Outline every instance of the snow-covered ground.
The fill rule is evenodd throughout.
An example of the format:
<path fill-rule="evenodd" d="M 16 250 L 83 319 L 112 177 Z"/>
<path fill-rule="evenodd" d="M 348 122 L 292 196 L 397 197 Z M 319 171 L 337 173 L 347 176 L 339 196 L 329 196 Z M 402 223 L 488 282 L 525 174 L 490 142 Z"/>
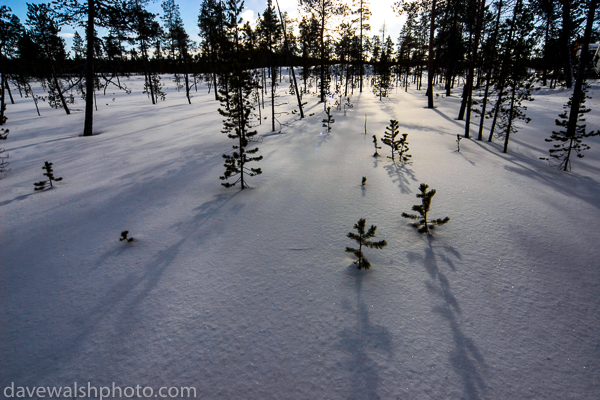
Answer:
<path fill-rule="evenodd" d="M 600 390 L 600 138 L 586 139 L 592 148 L 583 159 L 574 159 L 572 172 L 560 172 L 539 159 L 551 145 L 545 142 L 570 93 L 562 90 L 541 90 L 529 106 L 531 121 L 512 138 L 508 154 L 501 153 L 501 144 L 462 139 L 460 153 L 456 152 L 456 134 L 463 132 L 463 122 L 456 121 L 460 97 L 436 97 L 436 110 L 426 109 L 424 91 L 400 89 L 381 102 L 369 91 L 353 95 L 354 109 L 334 112 L 335 123 L 329 135 L 322 129 L 323 107 L 314 96 L 307 97 L 307 118 L 298 121 L 293 114 L 281 115 L 282 133 L 270 133 L 270 119 L 259 126 L 262 175 L 250 179 L 251 190 L 222 188 L 223 155 L 234 143 L 221 132 L 223 122 L 213 95 L 202 85 L 190 104 L 169 80 L 167 100 L 154 106 L 142 92 L 139 76 L 126 82 L 134 91 L 129 95 L 114 91 L 98 96 L 93 137 L 82 138 L 83 111 L 68 116 L 43 104 L 38 118 L 32 99 L 16 99 L 7 109 L 9 136 L 1 145 L 9 152 L 12 171 L 0 176 L 0 390 L 10 386 L 105 386 L 196 387 L 197 398 L 210 400 L 323 399 L 599 399 Z M 411 209 L 421 181 L 436 189 L 431 216 L 452 219 L 430 238 L 418 234 L 400 214 Z M 358 271 L 344 247 L 354 245 L 346 236 L 360 217 L 378 226 L 376 239 L 389 242 L 385 249 L 365 251 L 373 266 L 369 271 Z M 410 144 L 411 164 L 392 164 L 385 147 L 373 158 L 372 134 L 381 139 L 390 119 L 397 119 Z M 43 179 L 43 161 L 53 161 L 55 175 L 64 179 L 51 190 L 33 193 L 33 183 Z M 594 82 L 588 125 L 600 130 L 600 82 Z M 295 98 L 287 94 L 277 101 L 290 103 L 278 110 L 294 109 Z M 136 239 L 131 244 L 117 241 L 123 229 Z M 365 113 L 368 117 L 368 135 L 364 134 Z"/>

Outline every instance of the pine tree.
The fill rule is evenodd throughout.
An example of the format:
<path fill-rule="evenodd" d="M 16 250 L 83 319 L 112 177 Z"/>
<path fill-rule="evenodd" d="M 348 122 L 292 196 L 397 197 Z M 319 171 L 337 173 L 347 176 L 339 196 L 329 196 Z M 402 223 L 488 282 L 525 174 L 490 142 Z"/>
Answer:
<path fill-rule="evenodd" d="M 232 72 L 227 76 L 227 86 L 220 88 L 222 107 L 217 111 L 225 117 L 223 133 L 226 133 L 228 137 L 238 141 L 233 147 L 233 154 L 223 154 L 225 171 L 219 179 L 223 180 L 238 177 L 236 181 L 222 183 L 226 188 L 233 187 L 239 182 L 242 190 L 248 187 L 244 176 L 255 176 L 262 173 L 261 168 L 250 168 L 245 165 L 250 162 L 262 160 L 263 156 L 253 156 L 259 151 L 258 147 L 247 149 L 257 133 L 255 130 L 251 131 L 251 114 L 254 108 L 252 94 L 258 84 L 255 72 L 244 68 L 244 53 L 241 38 L 240 17 L 244 2 L 237 0 L 230 0 L 226 12 L 226 23 L 227 37 L 230 42 L 229 63 Z"/>
<path fill-rule="evenodd" d="M 8 171 L 8 165 L 11 163 L 5 160 L 9 158 L 9 155 L 4 148 L 0 148 L 0 173 L 3 173 Z M 0 140 L 6 140 L 10 130 L 2 128 L 1 130 L 0 128 Z"/>
<path fill-rule="evenodd" d="M 166 46 L 168 47 L 171 60 L 179 65 L 179 69 L 183 70 L 185 85 L 186 95 L 189 104 L 191 104 L 188 66 L 189 56 L 188 52 L 191 42 L 187 33 L 186 33 L 179 9 L 179 5 L 173 0 L 164 0 L 161 4 L 164 14 L 162 18 L 164 22 L 165 26 L 164 38 Z M 180 78 L 176 73 L 176 81 Z"/>
<path fill-rule="evenodd" d="M 378 152 L 378 149 L 382 149 L 380 148 L 382 147 L 378 146 L 378 141 L 376 135 L 373 135 L 373 141 L 375 149 L 375 154 L 374 152 L 373 157 L 377 157 L 380 156 Z"/>
<path fill-rule="evenodd" d="M 386 128 L 386 132 L 381 142 L 391 147 L 391 157 L 387 157 L 395 161 L 395 157 L 396 151 L 399 156 L 399 160 L 402 162 L 408 162 L 411 155 L 407 154 L 408 150 L 407 133 L 401 135 L 403 136 L 399 139 L 397 138 L 399 134 L 399 122 L 396 120 L 390 120 L 390 125 Z"/>
<path fill-rule="evenodd" d="M 428 191 L 429 186 L 422 182 L 419 188 L 421 193 L 415 196 L 422 199 L 422 203 L 419 205 L 413 205 L 412 210 L 419 213 L 419 215 L 413 214 L 402 213 L 402 217 L 417 220 L 419 220 L 412 225 L 418 229 L 418 232 L 422 234 L 426 233 L 431 236 L 431 230 L 440 225 L 446 224 L 451 219 L 448 217 L 432 220 L 427 218 L 430 210 L 432 198 L 436 193 L 435 189 Z"/>
<path fill-rule="evenodd" d="M 62 180 L 63 178 L 62 177 L 56 178 L 54 176 L 52 167 L 53 163 L 46 161 L 43 168 L 46 172 L 43 175 L 47 177 L 49 179 L 46 181 L 41 181 L 33 184 L 35 186 L 34 190 L 42 190 L 49 187 L 53 187 L 52 182 L 55 181 L 57 182 Z"/>
<path fill-rule="evenodd" d="M 124 8 L 125 2 L 112 2 L 97 0 L 53 0 L 52 5 L 60 20 L 71 23 L 81 22 L 85 21 L 86 31 L 86 39 L 85 98 L 86 104 L 83 136 L 93 136 L 93 128 L 94 91 L 96 82 L 95 65 L 98 57 L 97 46 L 98 42 L 95 35 L 97 26 L 104 27 L 109 27 L 111 23 L 124 17 L 125 12 Z M 149 0 L 134 0 L 137 2 L 146 2 Z"/>
<path fill-rule="evenodd" d="M 78 32 L 75 32 L 74 37 L 73 35 L 72 49 L 74 54 L 73 55 L 73 59 L 76 61 L 81 61 L 83 58 L 85 53 L 85 49 L 84 42 L 81 36 Z"/>
<path fill-rule="evenodd" d="M 7 122 L 7 118 L 5 115 L 6 110 L 5 93 L 5 88 L 7 84 L 6 79 L 6 72 L 5 67 L 7 63 L 5 61 L 14 50 L 18 42 L 22 32 L 22 27 L 19 18 L 15 15 L 9 13 L 13 10 L 3 4 L 0 8 L 0 93 L 0 126 Z"/>
<path fill-rule="evenodd" d="M 363 246 L 371 248 L 380 249 L 387 246 L 387 242 L 384 240 L 378 242 L 374 242 L 367 240 L 375 237 L 377 226 L 372 225 L 366 233 L 365 230 L 366 219 L 361 218 L 354 226 L 358 233 L 348 232 L 347 237 L 357 242 L 360 248 L 356 249 L 347 246 L 345 252 L 354 254 L 358 259 L 353 263 L 358 264 L 358 269 L 363 269 L 368 270 L 372 266 L 364 255 L 362 251 Z"/>
<path fill-rule="evenodd" d="M 326 118 L 322 120 L 323 126 L 327 128 L 327 132 L 328 134 L 331 130 L 331 124 L 335 122 L 335 120 L 332 116 L 331 111 L 331 107 L 327 107 L 326 112 L 327 118 Z"/>
<path fill-rule="evenodd" d="M 37 5 L 28 3 L 27 19 L 26 23 L 29 27 L 28 34 L 31 39 L 38 47 L 42 54 L 42 62 L 45 66 L 44 70 L 49 71 L 44 78 L 49 89 L 48 98 L 49 104 L 54 108 L 58 108 L 62 107 L 68 116 L 71 112 L 67 104 L 71 104 L 75 101 L 72 96 L 66 98 L 60 81 L 57 76 L 58 62 L 66 60 L 65 43 L 64 39 L 58 36 L 60 29 L 52 9 L 47 4 L 41 4 Z"/>
<path fill-rule="evenodd" d="M 160 76 L 156 73 L 151 71 L 149 51 L 152 43 L 157 43 L 163 35 L 161 27 L 155 19 L 156 15 L 144 9 L 144 0 L 135 0 L 131 5 L 130 11 L 131 24 L 130 29 L 135 35 L 135 39 L 138 43 L 142 61 L 145 78 L 143 93 L 147 93 L 153 104 L 157 104 L 159 98 L 164 101 L 166 95 L 162 90 L 162 85 L 160 82 Z"/>
<path fill-rule="evenodd" d="M 223 76 L 226 72 L 223 63 L 223 56 L 226 39 L 225 36 L 225 11 L 222 1 L 214 0 L 202 0 L 200 11 L 198 18 L 199 35 L 202 39 L 201 45 L 208 59 L 210 66 L 212 80 L 212 84 L 214 88 L 215 100 L 219 100 L 217 87 L 218 83 L 217 79 L 217 75 Z"/>
<path fill-rule="evenodd" d="M 362 94 L 363 84 L 364 68 L 364 64 L 363 33 L 366 31 L 370 31 L 371 27 L 367 22 L 372 14 L 369 9 L 369 0 L 353 0 L 353 6 L 358 7 L 354 12 L 355 15 L 358 15 L 359 31 L 359 59 L 358 57 L 359 65 L 359 90 Z"/>
<path fill-rule="evenodd" d="M 320 89 L 320 102 L 326 102 L 326 95 L 329 85 L 329 76 L 327 64 L 327 55 L 326 26 L 331 19 L 337 15 L 343 15 L 347 12 L 347 7 L 341 0 L 298 0 L 301 7 L 317 21 L 318 25 L 319 37 L 320 75 L 319 87 Z"/>
<path fill-rule="evenodd" d="M 585 82 L 585 71 L 588 60 L 588 53 L 589 43 L 591 38 L 595 12 L 600 2 L 599 0 L 592 0 L 589 5 L 585 30 L 581 52 L 581 59 L 579 69 L 573 90 L 573 93 L 565 109 L 564 113 L 560 115 L 562 121 L 556 120 L 556 124 L 565 128 L 565 130 L 553 133 L 550 139 L 545 139 L 548 141 L 559 141 L 563 144 L 554 145 L 555 148 L 550 150 L 550 157 L 554 158 L 560 161 L 559 167 L 565 171 L 570 170 L 570 156 L 574 150 L 578 158 L 583 158 L 582 151 L 589 149 L 588 145 L 582 143 L 581 138 L 586 137 L 600 135 L 600 131 L 586 133 L 586 124 L 577 124 L 586 120 L 582 117 L 591 110 L 586 108 L 584 104 L 587 97 L 587 85 Z"/>
<path fill-rule="evenodd" d="M 563 106 L 565 111 L 559 115 L 560 119 L 555 120 L 555 124 L 565 129 L 554 131 L 549 139 L 544 140 L 548 142 L 559 142 L 553 145 L 554 148 L 549 149 L 549 157 L 541 157 L 541 159 L 551 161 L 553 165 L 556 163 L 557 168 L 566 171 L 571 170 L 571 156 L 574 152 L 579 159 L 584 157 L 583 151 L 590 149 L 590 146 L 582 142 L 582 138 L 600 135 L 600 130 L 590 132 L 586 132 L 586 124 L 576 124 L 575 132 L 571 136 L 567 132 L 567 128 L 569 121 L 569 116 L 568 114 L 571 109 L 573 98 L 572 96 L 567 104 Z M 591 98 L 587 96 L 587 87 L 581 91 L 583 99 L 578 103 L 580 104 L 577 122 L 585 122 L 585 114 L 589 113 L 591 109 L 585 107 L 585 100 Z"/>
<path fill-rule="evenodd" d="M 392 87 L 392 79 L 393 43 L 389 35 L 381 51 L 381 55 L 378 61 L 375 65 L 376 76 L 374 81 L 373 90 L 374 94 L 379 97 L 380 102 L 383 97 L 387 97 L 389 92 Z"/>
<path fill-rule="evenodd" d="M 258 23 L 257 30 L 260 36 L 260 46 L 266 55 L 266 58 L 269 69 L 269 74 L 271 78 L 271 111 L 272 131 L 275 131 L 275 105 L 277 82 L 276 52 L 282 35 L 282 29 L 274 10 L 271 0 L 268 0 L 267 7 L 264 12 Z"/>
<path fill-rule="evenodd" d="M 0 173 L 9 172 L 8 167 L 11 163 L 5 160 L 9 158 L 9 155 L 4 148 L 0 148 Z"/>

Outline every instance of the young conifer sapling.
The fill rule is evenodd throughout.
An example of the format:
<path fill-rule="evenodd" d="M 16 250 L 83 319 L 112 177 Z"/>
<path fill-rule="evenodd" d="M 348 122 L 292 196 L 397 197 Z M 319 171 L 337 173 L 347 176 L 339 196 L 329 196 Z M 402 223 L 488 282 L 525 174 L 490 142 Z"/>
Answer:
<path fill-rule="evenodd" d="M 412 156 L 408 154 L 409 147 L 408 146 L 407 137 L 408 133 L 404 133 L 398 142 L 397 147 L 397 151 L 401 162 L 408 162 L 409 160 Z"/>
<path fill-rule="evenodd" d="M 327 132 L 328 134 L 331 130 L 331 124 L 335 122 L 335 119 L 332 118 L 331 109 L 331 107 L 327 107 L 326 112 L 327 118 L 326 118 L 322 120 L 323 126 L 327 128 Z"/>
<path fill-rule="evenodd" d="M 457 152 L 460 152 L 460 142 L 462 139 L 462 138 L 458 133 L 457 135 L 457 141 L 456 139 L 457 145 Z"/>
<path fill-rule="evenodd" d="M 390 124 L 387 128 L 381 143 L 383 143 L 391 147 L 391 159 L 395 162 L 395 153 L 397 152 L 399 156 L 400 161 L 407 162 L 411 156 L 408 153 L 409 147 L 408 149 L 407 134 L 402 134 L 402 138 L 398 138 L 399 132 L 399 122 L 396 120 L 390 120 Z"/>
<path fill-rule="evenodd" d="M 376 135 L 373 135 L 373 141 L 375 149 L 375 154 L 374 152 L 373 157 L 377 157 L 380 156 L 378 152 L 378 149 L 382 149 L 380 148 L 382 147 L 378 146 L 378 141 Z"/>
<path fill-rule="evenodd" d="M 11 163 L 5 160 L 9 158 L 9 155 L 4 148 L 0 148 L 0 173 L 3 173 L 9 171 L 8 167 Z M 2 128 L 1 130 L 0 128 L 0 140 L 6 140 L 10 130 Z M 6 153 L 6 155 L 5 156 L 2 154 Z"/>
<path fill-rule="evenodd" d="M 121 237 L 119 238 L 119 242 L 120 241 L 132 242 L 134 239 L 133 237 L 129 238 L 128 237 L 129 231 L 127 230 L 121 232 Z"/>
<path fill-rule="evenodd" d="M 34 190 L 42 190 L 49 187 L 53 187 L 52 182 L 55 181 L 57 182 L 62 180 L 62 177 L 56 178 L 54 176 L 52 167 L 53 163 L 46 161 L 43 168 L 47 172 L 42 175 L 47 176 L 48 180 L 46 181 L 41 181 L 33 184 L 35 186 Z"/>
<path fill-rule="evenodd" d="M 361 185 L 363 188 L 366 184 L 367 178 L 363 176 L 362 179 Z"/>
<path fill-rule="evenodd" d="M 373 225 L 365 232 L 366 219 L 361 218 L 354 226 L 358 233 L 350 232 L 347 235 L 348 238 L 355 240 L 358 244 L 360 248 L 356 249 L 347 246 L 345 252 L 354 254 L 358 259 L 353 263 L 358 264 L 358 269 L 369 269 L 371 265 L 364 255 L 362 251 L 363 246 L 371 248 L 381 249 L 387 245 L 387 242 L 384 240 L 376 242 L 368 241 L 375 236 L 377 227 Z"/>
<path fill-rule="evenodd" d="M 412 208 L 413 211 L 418 212 L 418 215 L 414 214 L 402 213 L 402 217 L 417 220 L 413 225 L 414 227 L 418 228 L 418 232 L 422 234 L 426 233 L 431 236 L 431 230 L 437 226 L 445 224 L 451 219 L 448 217 L 441 219 L 428 219 L 428 214 L 430 210 L 432 198 L 436 194 L 436 190 L 434 189 L 427 191 L 429 187 L 426 183 L 420 183 L 419 189 L 421 193 L 415 196 L 422 199 L 422 203 L 418 205 L 414 205 Z"/>

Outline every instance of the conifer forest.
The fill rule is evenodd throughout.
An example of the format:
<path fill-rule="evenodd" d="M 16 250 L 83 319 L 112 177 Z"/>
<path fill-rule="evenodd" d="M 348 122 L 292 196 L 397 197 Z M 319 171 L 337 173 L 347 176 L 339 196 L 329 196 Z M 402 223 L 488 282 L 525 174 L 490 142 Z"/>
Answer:
<path fill-rule="evenodd" d="M 600 63 L 600 0 L 6 0 L 0 8 L 0 398 L 155 398 L 224 400 L 307 399 L 540 399 L 600 399 Z"/>

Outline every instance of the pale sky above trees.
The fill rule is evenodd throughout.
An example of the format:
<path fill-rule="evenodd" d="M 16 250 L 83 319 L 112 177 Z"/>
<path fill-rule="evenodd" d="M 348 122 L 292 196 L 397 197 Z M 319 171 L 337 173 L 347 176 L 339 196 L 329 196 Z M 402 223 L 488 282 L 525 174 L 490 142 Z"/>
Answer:
<path fill-rule="evenodd" d="M 372 13 L 370 21 L 372 31 L 368 33 L 369 37 L 376 34 L 381 35 L 381 30 L 385 22 L 386 36 L 390 35 L 396 42 L 405 18 L 399 17 L 392 9 L 395 0 L 371 0 L 369 7 Z M 180 11 L 187 31 L 191 39 L 197 42 L 199 41 L 197 23 L 201 0 L 175 0 L 180 7 Z M 37 4 L 50 2 L 52 0 L 5 0 L 3 3 L 12 9 L 12 13 L 17 15 L 23 25 L 26 19 L 27 2 Z M 243 18 L 253 23 L 265 9 L 267 4 L 267 0 L 246 0 Z M 299 13 L 298 0 L 279 0 L 279 4 L 283 12 L 288 12 L 291 18 L 296 18 Z M 67 41 L 67 50 L 71 45 L 71 39 L 75 31 L 79 31 L 80 35 L 85 36 L 82 28 L 74 28 L 64 27 L 61 34 Z M 148 7 L 149 12 L 162 14 L 161 0 L 152 0 Z M 351 4 L 352 0 L 346 0 L 346 4 Z"/>

